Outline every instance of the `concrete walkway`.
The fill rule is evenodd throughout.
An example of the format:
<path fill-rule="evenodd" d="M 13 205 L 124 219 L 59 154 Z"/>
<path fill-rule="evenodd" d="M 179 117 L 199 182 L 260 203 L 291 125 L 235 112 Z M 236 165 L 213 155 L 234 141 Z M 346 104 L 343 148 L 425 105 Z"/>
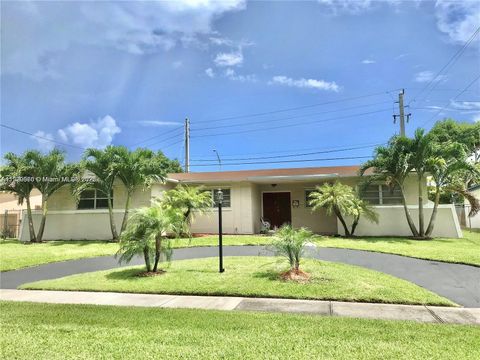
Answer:
<path fill-rule="evenodd" d="M 362 303 L 354 303 L 330 301 L 254 298 L 232 297 L 163 295 L 93 292 L 45 291 L 23 290 L 8 290 L 2 289 L 0 293 L 0 301 L 19 301 L 64 304 L 82 304 L 128 306 L 170 308 L 183 308 L 234 311 L 252 311 L 275 312 L 304 314 L 361 318 L 389 320 L 407 320 L 430 323 L 444 323 L 480 325 L 480 309 L 473 309 L 421 306 Z"/>
<path fill-rule="evenodd" d="M 414 283 L 447 298 L 464 307 L 480 308 L 480 268 L 472 266 L 424 260 L 395 255 L 356 250 L 329 248 L 310 248 L 307 256 L 322 260 L 345 263 L 364 267 L 392 275 Z M 52 279 L 80 273 L 116 268 L 120 266 L 114 256 L 106 256 L 94 258 L 68 261 L 49 264 L 13 271 L 5 272 L 0 274 L 0 287 L 4 289 L 15 289 L 22 284 L 41 280 Z M 198 247 L 192 248 L 174 249 L 173 260 L 213 257 L 218 256 L 217 247 Z M 224 256 L 272 256 L 272 253 L 262 246 L 224 246 Z M 143 258 L 134 258 L 130 265 L 143 265 Z M 228 272 L 228 259 L 225 259 L 225 266 Z"/>

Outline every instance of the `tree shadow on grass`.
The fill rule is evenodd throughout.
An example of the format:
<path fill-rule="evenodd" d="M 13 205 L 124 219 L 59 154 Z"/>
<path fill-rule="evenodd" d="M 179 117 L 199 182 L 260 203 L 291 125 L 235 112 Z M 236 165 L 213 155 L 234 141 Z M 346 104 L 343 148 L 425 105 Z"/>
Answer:
<path fill-rule="evenodd" d="M 138 275 L 146 271 L 145 267 L 134 267 L 136 268 L 131 268 L 119 270 L 112 272 L 108 273 L 105 277 L 108 279 L 115 280 L 137 280 L 142 278 L 142 277 Z"/>

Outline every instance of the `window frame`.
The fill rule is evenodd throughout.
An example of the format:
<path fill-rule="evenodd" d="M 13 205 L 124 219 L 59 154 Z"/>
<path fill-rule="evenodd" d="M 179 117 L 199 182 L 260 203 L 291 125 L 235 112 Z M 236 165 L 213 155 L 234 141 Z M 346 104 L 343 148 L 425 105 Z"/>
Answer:
<path fill-rule="evenodd" d="M 227 187 L 222 187 L 218 188 L 213 188 L 206 190 L 211 192 L 212 200 L 212 208 L 214 209 L 218 208 L 218 204 L 216 200 L 216 193 L 219 189 L 223 192 L 224 196 L 223 202 L 222 204 L 222 208 L 231 208 L 232 200 L 232 195 L 231 197 L 232 192 L 231 188 Z M 225 192 L 228 191 L 228 205 L 225 205 Z"/>
<path fill-rule="evenodd" d="M 86 197 L 82 198 L 82 194 L 80 194 L 80 198 L 77 204 L 77 210 L 81 211 L 86 210 L 101 210 L 108 209 L 108 196 L 106 195 L 98 196 L 98 193 L 102 191 L 94 188 L 90 188 L 85 190 L 81 193 L 89 191 L 88 192 L 92 191 L 94 192 L 93 197 Z M 82 208 L 81 209 L 80 204 L 83 200 L 92 201 L 93 199 L 93 207 L 86 207 Z M 97 204 L 97 200 L 107 200 L 106 206 L 104 207 L 98 207 Z M 113 208 L 113 188 L 110 196 L 110 200 L 112 208 Z"/>
<path fill-rule="evenodd" d="M 315 191 L 317 189 L 315 188 L 305 188 L 304 190 L 304 194 L 305 208 L 313 208 L 313 206 L 309 204 L 309 194 Z"/>
<path fill-rule="evenodd" d="M 378 205 L 402 205 L 403 201 L 401 194 L 399 196 L 388 196 L 384 198 L 384 192 L 390 192 L 390 190 L 386 184 L 371 184 L 371 186 L 377 186 L 376 197 L 371 197 L 365 196 L 365 191 L 361 191 L 360 194 L 361 199 L 366 201 L 375 206 Z M 394 203 L 388 202 L 386 204 L 384 200 L 391 200 L 396 198 L 399 202 L 392 202 Z M 395 190 L 401 190 L 395 187 L 393 195 L 395 194 Z M 378 198 L 378 202 L 373 202 L 370 200 L 377 200 Z M 370 190 L 369 192 L 371 193 L 374 191 Z"/>

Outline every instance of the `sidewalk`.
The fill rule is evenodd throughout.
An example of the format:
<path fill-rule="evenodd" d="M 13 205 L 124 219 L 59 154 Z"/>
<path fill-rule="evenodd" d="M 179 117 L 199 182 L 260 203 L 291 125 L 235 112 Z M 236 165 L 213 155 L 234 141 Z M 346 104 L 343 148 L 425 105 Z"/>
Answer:
<path fill-rule="evenodd" d="M 332 301 L 299 300 L 287 299 L 252 298 L 232 297 L 162 295 L 96 292 L 54 291 L 20 290 L 13 290 L 1 289 L 0 294 L 0 301 L 21 301 L 64 304 L 82 304 L 128 306 L 171 308 L 187 308 L 232 311 L 257 311 L 295 313 L 329 316 L 340 316 L 362 318 L 392 320 L 408 320 L 431 323 L 480 324 L 480 308 L 454 308 L 416 305 L 404 305 L 342 302 Z"/>

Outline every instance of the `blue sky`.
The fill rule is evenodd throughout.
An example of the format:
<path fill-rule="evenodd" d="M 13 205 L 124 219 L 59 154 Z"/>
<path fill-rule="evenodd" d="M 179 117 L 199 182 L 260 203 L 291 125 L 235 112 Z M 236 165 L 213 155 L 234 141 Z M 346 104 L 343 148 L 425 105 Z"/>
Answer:
<path fill-rule="evenodd" d="M 46 151 L 55 145 L 67 151 L 69 160 L 79 159 L 83 148 L 120 144 L 132 147 L 142 146 L 163 150 L 168 156 L 183 159 L 182 126 L 185 116 L 191 119 L 191 171 L 218 170 L 213 149 L 217 150 L 224 163 L 222 170 L 233 169 L 342 165 L 361 163 L 362 159 L 314 160 L 328 158 L 351 158 L 371 155 L 374 144 L 382 143 L 399 131 L 391 116 L 399 111 L 395 102 L 400 88 L 405 88 L 406 111 L 412 113 L 407 129 L 409 135 L 419 126 L 429 128 L 436 120 L 447 116 L 471 122 L 480 120 L 480 86 L 478 81 L 461 93 L 480 73 L 480 35 L 476 36 L 466 49 L 460 51 L 480 24 L 480 3 L 473 1 L 360 1 L 324 0 L 312 2 L 219 2 L 190 0 L 173 2 L 1 2 L 1 124 L 35 134 L 37 138 L 1 127 L 1 151 L 21 152 L 30 147 Z M 435 79 L 436 73 L 459 51 L 459 56 Z M 316 153 L 303 156 L 290 156 L 298 153 Z M 257 164 L 225 165 L 248 162 Z"/>

